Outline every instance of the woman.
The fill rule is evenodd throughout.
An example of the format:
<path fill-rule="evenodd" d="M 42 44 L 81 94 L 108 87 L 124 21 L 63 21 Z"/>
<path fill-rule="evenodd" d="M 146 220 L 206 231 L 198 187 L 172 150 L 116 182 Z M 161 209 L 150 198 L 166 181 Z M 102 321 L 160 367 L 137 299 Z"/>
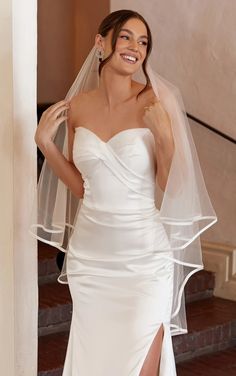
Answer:
<path fill-rule="evenodd" d="M 40 196 L 37 237 L 67 252 L 66 261 L 62 275 L 66 274 L 73 302 L 73 314 L 63 376 L 155 376 L 169 376 L 176 375 L 171 335 L 186 332 L 184 320 L 183 287 L 190 275 L 202 268 L 198 235 L 215 222 L 216 218 L 203 184 L 191 137 L 185 129 L 183 114 L 170 90 L 149 68 L 150 78 L 146 68 L 152 45 L 151 33 L 148 24 L 139 13 L 129 10 L 120 10 L 110 14 L 102 21 L 95 39 L 95 50 L 100 63 L 97 71 L 86 62 L 67 99 L 52 106 L 43 114 L 34 139 L 47 160 L 39 185 Z M 58 214 L 61 209 L 64 213 L 68 227 L 73 227 L 72 232 L 63 230 L 63 239 L 55 241 L 63 226 Z M 159 187 L 164 194 L 161 209 L 156 208 L 155 191 Z M 59 126 L 64 120 L 67 124 L 66 133 L 58 142 Z M 132 77 L 142 69 L 146 79 L 146 85 Z M 49 176 L 49 169 L 59 179 L 55 184 Z M 97 85 L 89 81 L 94 72 L 99 81 Z M 50 195 L 41 192 L 52 187 Z M 60 196 L 65 185 L 67 194 Z M 199 230 L 199 222 L 204 224 Z M 203 201 L 207 208 L 202 208 Z"/>

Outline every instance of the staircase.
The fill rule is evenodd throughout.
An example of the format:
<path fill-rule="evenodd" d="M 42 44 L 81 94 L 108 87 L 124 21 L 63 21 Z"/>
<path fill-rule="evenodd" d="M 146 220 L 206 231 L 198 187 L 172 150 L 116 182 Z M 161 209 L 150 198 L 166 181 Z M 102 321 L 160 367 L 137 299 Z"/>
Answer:
<path fill-rule="evenodd" d="M 186 307 L 189 333 L 173 337 L 173 342 L 176 359 L 178 376 L 236 376 L 236 302 L 214 297 L 213 293 L 214 283 L 214 274 L 202 270 L 191 277 L 185 290 L 186 298 Z M 59 284 L 56 280 L 58 273 L 56 262 L 57 249 L 43 243 L 39 242 L 38 262 L 39 286 L 39 323 L 38 376 L 61 376 L 68 339 L 72 309 L 72 305 L 68 285 Z"/>

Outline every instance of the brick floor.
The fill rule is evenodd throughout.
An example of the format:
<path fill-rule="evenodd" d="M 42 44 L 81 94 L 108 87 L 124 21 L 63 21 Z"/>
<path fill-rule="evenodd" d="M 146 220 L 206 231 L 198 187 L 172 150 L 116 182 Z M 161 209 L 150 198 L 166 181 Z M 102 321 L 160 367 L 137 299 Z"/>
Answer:
<path fill-rule="evenodd" d="M 194 360 L 177 364 L 177 375 L 180 376 L 236 376 L 236 347 L 234 347 L 229 349 L 211 354 L 202 356 L 194 359 Z"/>

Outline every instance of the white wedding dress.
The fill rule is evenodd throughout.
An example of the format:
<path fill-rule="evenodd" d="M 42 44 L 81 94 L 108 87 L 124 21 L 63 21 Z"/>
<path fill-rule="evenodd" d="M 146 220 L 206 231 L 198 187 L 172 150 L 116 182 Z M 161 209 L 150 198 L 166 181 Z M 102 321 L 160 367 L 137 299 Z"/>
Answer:
<path fill-rule="evenodd" d="M 170 328 L 171 311 L 173 300 L 174 267 L 170 252 L 156 252 L 159 244 L 162 249 L 168 240 L 163 226 L 159 218 L 159 211 L 155 204 L 155 141 L 151 131 L 147 128 L 132 128 L 121 131 L 115 135 L 107 142 L 102 141 L 95 133 L 84 127 L 76 127 L 73 149 L 73 161 L 83 176 L 85 192 L 77 218 L 75 228 L 70 239 L 67 257 L 67 269 L 68 281 L 73 303 L 73 312 L 69 339 L 63 373 L 63 376 L 139 376 L 142 367 L 153 340 L 162 323 L 164 327 L 164 335 L 161 353 L 160 376 L 175 376 L 176 372 Z"/>

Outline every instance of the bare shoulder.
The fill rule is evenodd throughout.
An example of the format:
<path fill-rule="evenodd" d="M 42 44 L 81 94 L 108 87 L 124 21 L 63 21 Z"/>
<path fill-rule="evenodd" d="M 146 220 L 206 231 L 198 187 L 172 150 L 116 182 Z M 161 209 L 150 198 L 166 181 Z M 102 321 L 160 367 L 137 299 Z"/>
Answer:
<path fill-rule="evenodd" d="M 155 99 L 156 97 L 155 93 L 151 85 L 148 85 L 146 89 L 145 90 L 141 95 L 141 98 L 144 103 L 148 102 Z M 136 81 L 133 81 L 133 82 L 137 87 L 137 91 L 138 93 L 145 88 L 146 85 Z"/>
<path fill-rule="evenodd" d="M 95 94 L 95 90 L 90 90 L 92 91 L 84 92 L 80 92 L 75 95 L 70 101 L 70 108 L 68 112 L 68 116 L 69 122 L 72 127 L 75 127 L 80 120 L 80 119 L 83 115 L 83 114 L 91 103 L 91 99 L 93 98 Z"/>
<path fill-rule="evenodd" d="M 70 101 L 70 105 L 72 110 L 74 110 L 77 108 L 83 107 L 86 103 L 94 97 L 96 92 L 96 90 L 97 89 L 86 92 L 80 92 L 75 95 Z"/>

